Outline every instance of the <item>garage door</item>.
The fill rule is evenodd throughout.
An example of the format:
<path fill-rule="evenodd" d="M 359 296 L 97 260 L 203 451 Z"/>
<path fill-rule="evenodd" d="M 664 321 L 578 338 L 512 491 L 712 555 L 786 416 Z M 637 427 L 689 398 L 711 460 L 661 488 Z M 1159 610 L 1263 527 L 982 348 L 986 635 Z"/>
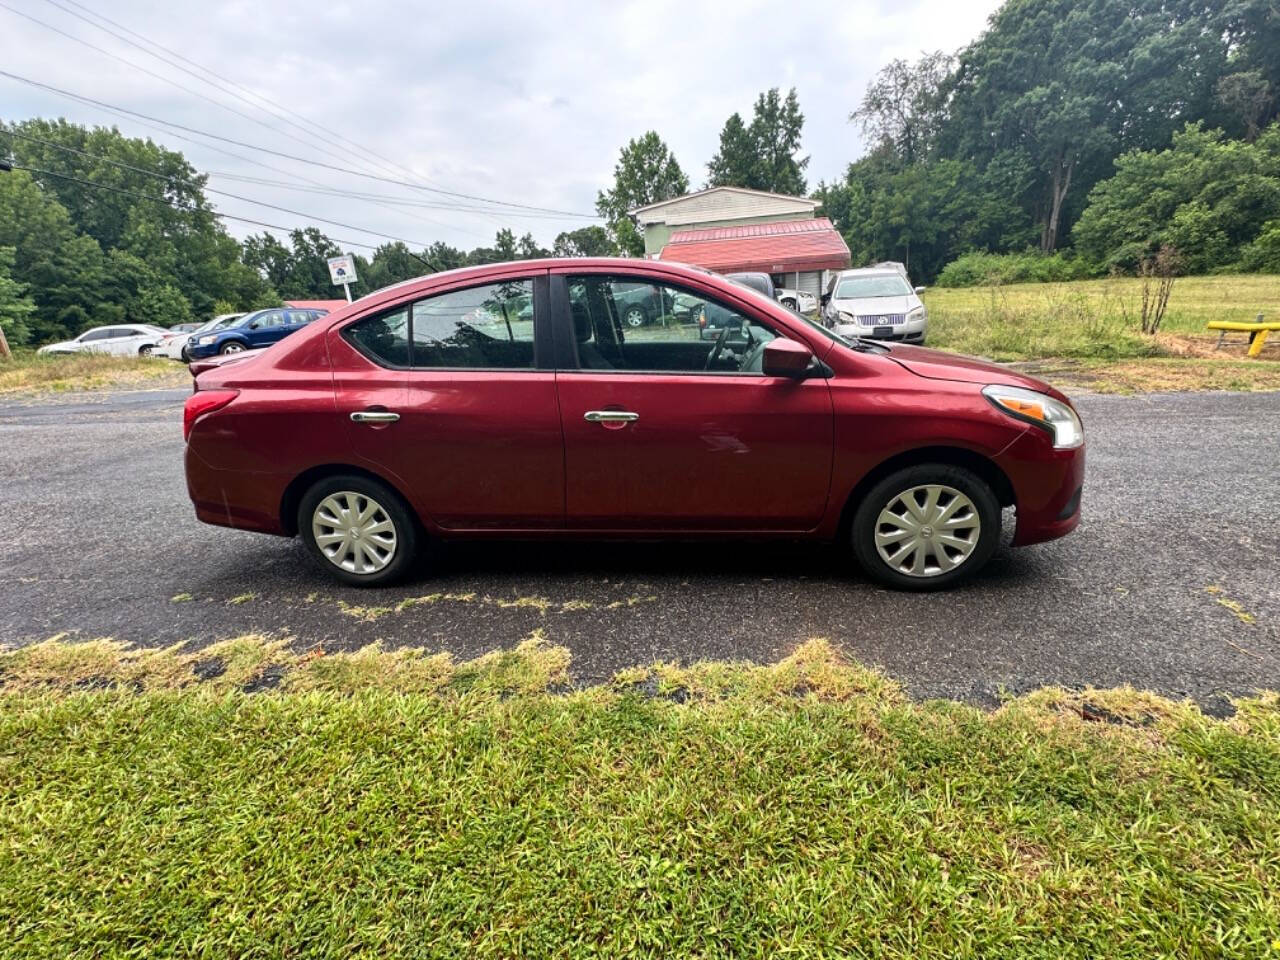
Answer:
<path fill-rule="evenodd" d="M 809 271 L 807 272 L 800 272 L 798 276 L 798 289 L 802 292 L 806 292 L 818 297 L 822 292 L 822 271 Z"/>

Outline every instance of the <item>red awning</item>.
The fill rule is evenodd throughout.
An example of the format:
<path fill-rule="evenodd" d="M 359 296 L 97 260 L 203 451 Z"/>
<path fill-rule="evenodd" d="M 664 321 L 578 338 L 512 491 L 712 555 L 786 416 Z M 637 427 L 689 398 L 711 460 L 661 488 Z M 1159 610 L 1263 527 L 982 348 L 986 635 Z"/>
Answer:
<path fill-rule="evenodd" d="M 836 270 L 848 268 L 851 262 L 850 250 L 827 218 L 809 219 L 679 231 L 674 233 L 659 255 L 659 259 L 697 265 L 720 273 L 745 272 L 785 273 L 799 271 Z"/>

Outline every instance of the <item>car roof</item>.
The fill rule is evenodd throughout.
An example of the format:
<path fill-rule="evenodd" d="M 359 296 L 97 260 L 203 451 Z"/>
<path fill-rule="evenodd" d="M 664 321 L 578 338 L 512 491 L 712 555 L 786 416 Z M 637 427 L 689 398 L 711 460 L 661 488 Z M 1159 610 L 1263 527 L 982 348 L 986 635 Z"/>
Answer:
<path fill-rule="evenodd" d="M 849 276 L 891 276 L 902 277 L 902 274 L 898 270 L 890 268 L 878 268 L 858 268 L 848 269 L 840 272 L 839 277 L 842 278 Z"/>

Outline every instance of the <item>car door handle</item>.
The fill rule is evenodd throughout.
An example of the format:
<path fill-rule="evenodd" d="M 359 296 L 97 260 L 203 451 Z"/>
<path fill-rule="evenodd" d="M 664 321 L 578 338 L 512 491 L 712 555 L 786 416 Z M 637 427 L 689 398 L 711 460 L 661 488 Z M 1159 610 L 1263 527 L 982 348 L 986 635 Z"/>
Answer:
<path fill-rule="evenodd" d="M 596 423 L 624 423 L 638 421 L 639 415 L 633 412 L 610 410 L 599 410 L 597 411 L 587 411 L 584 415 L 584 421 Z"/>
<path fill-rule="evenodd" d="M 401 417 L 398 413 L 387 411 L 357 411 L 350 414 L 350 418 L 353 422 L 360 423 L 389 423 L 398 421 Z"/>

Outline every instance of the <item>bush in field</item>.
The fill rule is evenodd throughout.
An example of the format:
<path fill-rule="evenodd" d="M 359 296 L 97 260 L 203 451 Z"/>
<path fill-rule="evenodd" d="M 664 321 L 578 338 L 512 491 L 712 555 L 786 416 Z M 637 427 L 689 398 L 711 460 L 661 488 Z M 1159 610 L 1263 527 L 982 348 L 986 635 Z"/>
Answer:
<path fill-rule="evenodd" d="M 1241 256 L 1241 266 L 1245 271 L 1263 273 L 1280 273 L 1280 220 L 1271 220 L 1264 226 L 1262 231 L 1254 241 L 1243 249 Z"/>
<path fill-rule="evenodd" d="M 937 285 L 945 287 L 962 287 L 1035 282 L 1062 282 L 1090 277 L 1097 273 L 1090 263 L 1077 259 L 1069 258 L 1060 253 L 1046 255 L 1029 250 L 1020 253 L 996 254 L 976 251 L 965 254 L 945 265 L 937 280 Z"/>
<path fill-rule="evenodd" d="M 1280 214 L 1280 125 L 1273 125 L 1253 143 L 1227 140 L 1222 133 L 1190 125 L 1174 136 L 1171 148 L 1157 151 L 1132 151 L 1117 158 L 1115 176 L 1098 184 L 1089 195 L 1089 204 L 1073 228 L 1072 235 L 1078 254 L 1129 274 L 1138 272 L 1141 263 L 1167 245 L 1179 249 L 1187 273 L 1198 274 L 1236 265 L 1240 249 L 1253 242 Z"/>

